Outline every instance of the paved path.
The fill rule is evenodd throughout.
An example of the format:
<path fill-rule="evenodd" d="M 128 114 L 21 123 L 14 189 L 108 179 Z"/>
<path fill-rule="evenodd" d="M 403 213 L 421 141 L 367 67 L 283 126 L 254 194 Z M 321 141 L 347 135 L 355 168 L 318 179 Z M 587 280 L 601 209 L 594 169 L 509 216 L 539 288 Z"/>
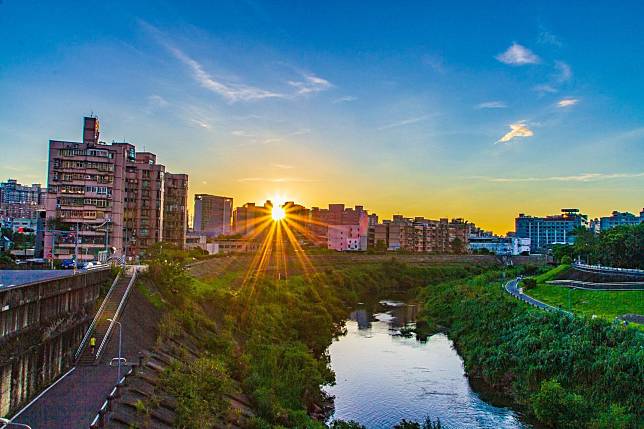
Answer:
<path fill-rule="evenodd" d="M 521 287 L 520 289 L 518 285 L 521 279 L 517 278 L 511 280 L 505 284 L 505 290 L 510 294 L 516 298 L 521 300 L 532 306 L 548 311 L 554 311 L 572 315 L 572 313 L 550 305 L 546 304 L 527 295 L 523 293 Z"/>
<path fill-rule="evenodd" d="M 34 429 L 65 429 L 88 428 L 105 399 L 116 383 L 117 369 L 104 365 L 96 366 L 79 366 L 71 373 L 54 386 L 32 405 L 14 419 L 14 423 L 22 423 L 30 425 Z"/>

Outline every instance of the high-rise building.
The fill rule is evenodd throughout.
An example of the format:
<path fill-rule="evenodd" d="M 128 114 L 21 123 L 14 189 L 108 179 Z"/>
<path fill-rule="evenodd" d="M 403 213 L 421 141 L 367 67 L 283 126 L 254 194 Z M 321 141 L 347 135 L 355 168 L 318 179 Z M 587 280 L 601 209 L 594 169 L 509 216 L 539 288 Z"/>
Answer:
<path fill-rule="evenodd" d="M 599 227 L 600 231 L 604 231 L 612 228 L 616 226 L 625 225 L 636 225 L 644 222 L 644 209 L 641 210 L 639 216 L 633 214 L 628 212 L 623 212 L 613 211 L 611 216 L 601 217 L 599 221 Z"/>
<path fill-rule="evenodd" d="M 271 212 L 272 204 L 269 200 L 262 206 L 258 206 L 254 203 L 247 203 L 242 206 L 236 208 L 233 214 L 233 230 L 235 234 L 239 234 L 246 238 L 256 238 L 261 232 L 264 222 L 268 221 Z"/>
<path fill-rule="evenodd" d="M 46 204 L 47 229 L 44 236 L 45 258 L 67 259 L 77 254 L 81 260 L 95 260 L 100 251 L 114 248 L 116 255 L 140 256 L 152 244 L 164 240 L 165 196 L 166 173 L 164 166 L 156 163 L 156 156 L 148 152 L 137 153 L 134 145 L 125 142 L 108 144 L 99 141 L 99 122 L 97 118 L 85 117 L 83 129 L 83 142 L 49 140 L 48 186 Z M 185 242 L 185 226 L 182 238 Z"/>
<path fill-rule="evenodd" d="M 394 215 L 392 220 L 385 220 L 380 224 L 369 226 L 369 239 L 368 246 L 375 249 L 396 251 L 400 250 L 421 253 L 463 253 L 467 251 L 471 226 L 469 222 L 459 218 L 450 220 L 443 218 L 439 220 L 432 220 L 421 217 L 411 218 L 406 218 L 401 215 Z"/>
<path fill-rule="evenodd" d="M 180 248 L 185 248 L 188 221 L 187 216 L 188 192 L 188 175 L 184 174 L 180 174 L 166 173 L 164 177 L 163 223 L 163 241 L 170 242 Z"/>
<path fill-rule="evenodd" d="M 588 222 L 587 215 L 579 213 L 579 209 L 562 209 L 561 214 L 541 217 L 528 216 L 522 213 L 515 219 L 515 236 L 521 238 L 530 238 L 531 248 L 531 253 L 543 253 L 551 246 L 555 244 L 573 244 L 575 239 L 572 233 L 578 227 L 588 228 Z"/>
<path fill-rule="evenodd" d="M 216 237 L 222 235 L 230 235 L 232 230 L 233 198 L 206 194 L 196 194 L 194 202 L 194 213 L 193 228 L 195 232 L 198 232 L 210 237 Z"/>
<path fill-rule="evenodd" d="M 5 182 L 0 183 L 0 220 L 5 219 L 23 218 L 34 219 L 37 217 L 37 211 L 44 209 L 45 190 L 41 188 L 41 184 L 33 184 L 29 186 L 19 184 L 16 179 L 9 179 Z"/>

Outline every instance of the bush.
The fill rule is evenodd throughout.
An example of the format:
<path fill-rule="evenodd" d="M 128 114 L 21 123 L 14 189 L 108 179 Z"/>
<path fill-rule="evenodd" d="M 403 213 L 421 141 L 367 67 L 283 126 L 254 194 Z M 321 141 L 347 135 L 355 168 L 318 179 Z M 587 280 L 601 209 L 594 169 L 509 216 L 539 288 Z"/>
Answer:
<path fill-rule="evenodd" d="M 522 280 L 522 285 L 524 290 L 529 290 L 535 288 L 537 284 L 536 280 L 532 278 L 527 278 Z"/>
<path fill-rule="evenodd" d="M 572 264 L 572 259 L 570 256 L 566 255 L 560 259 L 560 263 L 563 264 L 569 265 Z"/>

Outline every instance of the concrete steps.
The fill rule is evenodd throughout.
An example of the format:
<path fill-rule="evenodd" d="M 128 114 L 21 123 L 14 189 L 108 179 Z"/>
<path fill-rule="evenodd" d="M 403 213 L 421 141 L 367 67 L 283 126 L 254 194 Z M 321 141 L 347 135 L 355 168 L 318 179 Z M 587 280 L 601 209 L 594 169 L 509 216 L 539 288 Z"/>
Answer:
<path fill-rule="evenodd" d="M 91 335 L 96 339 L 96 345 L 93 351 L 88 341 L 77 362 L 78 365 L 91 365 L 95 363 L 97 359 L 96 354 L 106 335 L 110 324 L 108 320 L 114 318 L 118 308 L 124 297 L 132 277 L 124 275 L 117 282 L 112 293 L 107 299 L 97 322 Z"/>

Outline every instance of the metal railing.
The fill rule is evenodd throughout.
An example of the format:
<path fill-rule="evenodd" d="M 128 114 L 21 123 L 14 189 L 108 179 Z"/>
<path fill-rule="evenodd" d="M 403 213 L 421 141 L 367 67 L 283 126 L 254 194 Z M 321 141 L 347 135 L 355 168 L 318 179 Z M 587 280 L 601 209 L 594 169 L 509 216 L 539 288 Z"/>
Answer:
<path fill-rule="evenodd" d="M 624 268 L 612 267 L 597 265 L 591 265 L 580 263 L 574 263 L 573 267 L 581 270 L 585 270 L 595 272 L 612 273 L 633 275 L 638 276 L 644 276 L 644 270 Z"/>
<path fill-rule="evenodd" d="M 122 298 L 109 326 L 103 339 L 97 350 L 95 360 L 99 359 L 103 350 L 109 339 L 109 337 L 118 318 L 124 307 L 127 300 L 128 296 L 135 281 L 138 272 L 139 271 L 135 270 L 125 291 Z"/>
<path fill-rule="evenodd" d="M 121 271 L 119 271 L 103 301 L 90 325 L 85 334 L 74 356 L 74 361 L 77 361 L 80 356 L 96 325 L 100 317 L 107 302 L 114 290 L 121 276 Z"/>

